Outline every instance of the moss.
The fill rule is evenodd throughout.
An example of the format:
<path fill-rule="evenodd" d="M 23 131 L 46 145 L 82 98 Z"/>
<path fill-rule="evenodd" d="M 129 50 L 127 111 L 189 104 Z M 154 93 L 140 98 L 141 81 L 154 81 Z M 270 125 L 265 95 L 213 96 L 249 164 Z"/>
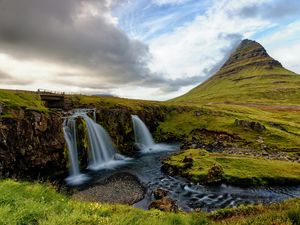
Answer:
<path fill-rule="evenodd" d="M 187 177 L 195 182 L 206 183 L 209 181 L 215 182 L 219 179 L 226 183 L 235 185 L 244 186 L 252 185 L 254 186 L 258 185 L 277 184 L 281 185 L 286 184 L 300 184 L 300 164 L 275 160 L 267 160 L 259 158 L 241 156 L 237 155 L 231 155 L 219 153 L 208 153 L 203 156 L 203 150 L 191 149 L 173 156 L 163 163 L 176 169 L 180 175 Z M 193 160 L 193 166 L 190 168 L 185 168 L 182 161 L 187 156 L 192 156 Z M 216 165 L 222 169 L 215 170 Z M 218 173 L 214 174 L 216 170 Z"/>

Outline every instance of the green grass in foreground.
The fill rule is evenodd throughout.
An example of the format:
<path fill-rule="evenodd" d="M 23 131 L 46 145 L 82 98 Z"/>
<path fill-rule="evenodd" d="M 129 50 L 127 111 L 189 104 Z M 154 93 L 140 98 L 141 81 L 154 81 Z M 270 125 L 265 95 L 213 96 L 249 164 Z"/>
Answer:
<path fill-rule="evenodd" d="M 223 169 L 224 173 L 222 177 L 223 182 L 230 184 L 241 185 L 255 185 L 278 184 L 285 184 L 300 183 L 300 164 L 276 160 L 268 160 L 260 158 L 249 157 L 243 156 L 218 153 L 209 153 L 204 150 L 196 149 L 190 149 L 173 156 L 164 163 L 175 167 L 179 170 L 181 175 L 187 177 L 196 182 L 204 182 L 206 181 L 209 169 L 216 165 L 220 165 Z M 193 164 L 191 168 L 185 168 L 185 164 L 183 160 L 186 156 L 190 156 L 193 160 Z"/>
<path fill-rule="evenodd" d="M 291 225 L 300 223 L 300 200 L 292 200 L 276 205 L 264 206 L 260 205 L 256 206 L 244 206 L 234 209 L 226 209 L 207 214 L 203 213 L 165 213 L 155 210 L 145 211 L 133 208 L 129 206 L 113 205 L 74 201 L 63 195 L 56 192 L 54 188 L 48 185 L 35 184 L 22 182 L 17 182 L 10 180 L 0 181 L 0 224 L 6 224 L 10 225 L 17 224 L 49 224 L 53 225 L 84 224 L 90 225 L 97 224 L 102 224 L 151 225 L 181 225 L 228 224 L 284 224 Z"/>

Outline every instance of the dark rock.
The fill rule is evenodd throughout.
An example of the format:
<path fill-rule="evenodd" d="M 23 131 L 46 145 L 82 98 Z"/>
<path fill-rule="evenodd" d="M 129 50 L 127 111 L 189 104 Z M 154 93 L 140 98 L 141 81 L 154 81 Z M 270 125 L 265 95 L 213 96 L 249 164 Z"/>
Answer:
<path fill-rule="evenodd" d="M 167 196 L 168 195 L 168 191 L 165 190 L 161 188 L 156 188 L 153 192 L 154 198 L 157 200 L 162 199 L 162 198 Z"/>
<path fill-rule="evenodd" d="M 164 163 L 163 164 L 161 168 L 161 171 L 171 176 L 174 176 L 179 174 L 179 171 L 177 167 Z"/>
<path fill-rule="evenodd" d="M 221 182 L 223 177 L 224 172 L 222 166 L 218 165 L 215 165 L 211 167 L 208 172 L 207 177 L 205 182 L 209 184 L 216 184 Z"/>
<path fill-rule="evenodd" d="M 236 119 L 235 121 L 235 125 L 238 126 L 245 128 L 248 128 L 258 132 L 262 132 L 262 131 L 266 130 L 265 126 L 262 124 L 258 122 L 253 121 L 241 120 Z"/>
<path fill-rule="evenodd" d="M 47 114 L 31 110 L 20 109 L 10 111 L 11 117 L 0 120 L 0 154 L 1 174 L 5 176 L 20 178 L 30 178 L 32 179 L 46 177 L 55 177 L 66 172 L 67 170 L 67 157 L 64 152 L 64 140 L 62 128 L 61 114 L 51 111 Z"/>
<path fill-rule="evenodd" d="M 185 169 L 189 169 L 192 168 L 193 164 L 193 160 L 194 161 L 192 157 L 193 156 L 185 156 L 183 160 L 182 161 L 184 164 L 183 168 Z"/>
<path fill-rule="evenodd" d="M 191 155 L 187 156 L 186 155 L 182 161 L 184 163 L 193 163 L 193 159 Z"/>
<path fill-rule="evenodd" d="M 167 212 L 178 212 L 178 208 L 179 209 L 177 204 L 176 201 L 175 201 L 168 197 L 163 197 L 162 199 L 156 200 L 150 203 L 152 204 L 149 205 L 149 209 L 156 209 Z"/>

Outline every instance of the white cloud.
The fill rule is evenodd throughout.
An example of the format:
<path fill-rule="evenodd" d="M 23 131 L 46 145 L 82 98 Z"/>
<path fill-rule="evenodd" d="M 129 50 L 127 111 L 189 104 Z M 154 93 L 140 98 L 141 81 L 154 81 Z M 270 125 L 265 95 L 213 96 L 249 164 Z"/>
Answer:
<path fill-rule="evenodd" d="M 174 31 L 155 38 L 149 42 L 150 50 L 153 56 L 151 67 L 152 71 L 160 71 L 164 74 L 173 78 L 194 76 L 200 74 L 207 77 L 207 70 L 209 70 L 221 61 L 228 51 L 233 50 L 229 47 L 234 45 L 231 37 L 237 37 L 239 33 L 245 37 L 249 37 L 253 34 L 271 26 L 270 22 L 266 20 L 255 18 L 233 18 L 231 12 L 237 11 L 250 4 L 263 4 L 261 0 L 234 0 L 230 1 L 215 1 L 204 15 L 198 16 L 194 21 L 187 23 L 183 26 L 179 27 Z"/>
<path fill-rule="evenodd" d="M 291 70 L 300 74 L 300 22 L 296 21 L 291 23 L 286 26 L 278 27 L 275 32 L 272 32 L 259 39 L 259 40 L 267 49 L 270 55 L 274 58 L 278 60 L 287 68 Z"/>
<path fill-rule="evenodd" d="M 161 5 L 169 5 L 167 4 L 175 5 L 182 4 L 187 2 L 191 0 L 152 0 L 154 4 Z"/>

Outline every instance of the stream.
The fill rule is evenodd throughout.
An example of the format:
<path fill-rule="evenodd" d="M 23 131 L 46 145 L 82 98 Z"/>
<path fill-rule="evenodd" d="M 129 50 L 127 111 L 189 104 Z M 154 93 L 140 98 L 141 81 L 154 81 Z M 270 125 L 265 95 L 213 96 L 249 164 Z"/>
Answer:
<path fill-rule="evenodd" d="M 125 164 L 119 166 L 114 169 L 106 170 L 102 170 L 89 174 L 92 178 L 92 183 L 97 182 L 111 175 L 121 172 L 128 172 L 138 177 L 147 188 L 146 194 L 144 199 L 133 205 L 138 208 L 147 209 L 149 205 L 154 199 L 152 195 L 153 190 L 159 187 L 168 191 L 171 198 L 177 201 L 178 206 L 185 211 L 190 211 L 196 209 L 200 209 L 203 211 L 211 211 L 222 208 L 229 207 L 235 207 L 244 204 L 257 204 L 261 203 L 268 204 L 278 202 L 286 199 L 300 197 L 300 186 L 270 187 L 263 187 L 243 188 L 231 186 L 223 184 L 218 186 L 207 186 L 194 184 L 183 178 L 179 177 L 171 177 L 161 172 L 161 161 L 173 153 L 169 151 L 162 152 L 143 154 L 137 158 L 130 160 Z"/>

